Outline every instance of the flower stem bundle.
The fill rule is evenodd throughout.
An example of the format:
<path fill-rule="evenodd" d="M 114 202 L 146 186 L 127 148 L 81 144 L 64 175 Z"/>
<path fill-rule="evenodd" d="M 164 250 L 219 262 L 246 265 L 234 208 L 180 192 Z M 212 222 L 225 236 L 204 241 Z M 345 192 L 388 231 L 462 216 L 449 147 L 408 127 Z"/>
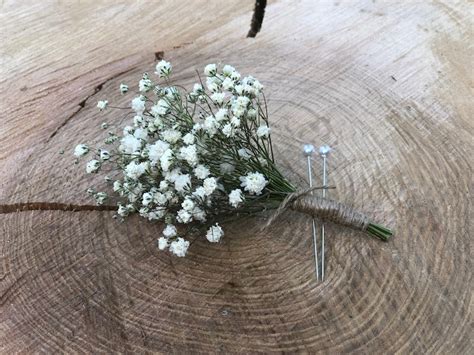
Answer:
<path fill-rule="evenodd" d="M 165 226 L 157 245 L 162 250 L 167 249 L 177 256 L 184 256 L 189 246 L 188 236 L 201 230 L 198 226 L 204 226 L 207 230 L 204 234 L 209 242 L 218 242 L 225 232 L 217 222 L 224 216 L 236 216 L 244 213 L 253 214 L 269 209 L 277 209 L 281 212 L 283 206 L 340 224 L 361 229 L 385 241 L 391 233 L 388 229 L 368 222 L 367 218 L 333 201 L 297 193 L 295 186 L 284 177 L 275 163 L 271 138 L 271 132 L 262 84 L 251 76 L 244 77 L 233 67 L 226 65 L 221 68 L 214 64 L 207 65 L 204 70 L 205 80 L 199 80 L 190 92 L 170 82 L 171 64 L 161 60 L 157 65 L 154 79 L 146 73 L 138 83 L 137 94 L 130 103 L 134 116 L 129 125 L 122 128 L 120 132 L 111 130 L 102 147 L 95 148 L 95 157 L 86 163 L 86 173 L 94 174 L 108 170 L 106 178 L 114 193 L 98 192 L 91 188 L 87 191 L 101 204 L 110 199 L 117 200 L 117 217 L 125 218 L 134 212 L 149 220 L 165 222 Z M 91 148 L 86 144 L 79 144 L 73 152 L 77 158 L 90 154 Z M 97 105 L 100 111 L 109 109 L 108 100 L 100 100 Z M 122 83 L 119 88 L 123 95 L 131 91 L 130 86 Z M 116 127 L 114 122 L 103 123 L 103 128 Z"/>

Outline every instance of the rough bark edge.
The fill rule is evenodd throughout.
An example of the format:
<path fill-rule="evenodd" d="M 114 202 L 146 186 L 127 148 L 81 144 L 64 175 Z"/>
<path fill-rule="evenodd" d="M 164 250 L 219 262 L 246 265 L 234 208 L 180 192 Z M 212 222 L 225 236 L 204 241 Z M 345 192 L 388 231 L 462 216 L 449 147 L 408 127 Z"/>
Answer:
<path fill-rule="evenodd" d="M 254 38 L 260 30 L 261 28 L 265 12 L 266 4 L 267 6 L 267 1 L 265 0 L 256 0 L 254 10 L 253 16 L 252 17 L 250 29 L 247 35 L 247 37 Z"/>

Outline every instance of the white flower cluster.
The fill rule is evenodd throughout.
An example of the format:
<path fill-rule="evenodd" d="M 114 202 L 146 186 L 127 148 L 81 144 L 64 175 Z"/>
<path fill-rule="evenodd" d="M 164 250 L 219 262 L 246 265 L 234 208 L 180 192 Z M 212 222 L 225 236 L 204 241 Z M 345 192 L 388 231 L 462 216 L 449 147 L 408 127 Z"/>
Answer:
<path fill-rule="evenodd" d="M 284 180 L 274 167 L 268 121 L 262 106 L 262 86 L 258 80 L 250 76 L 243 78 L 232 66 L 226 65 L 221 68 L 215 64 L 209 64 L 204 68 L 205 83 L 197 83 L 189 93 L 169 84 L 169 76 L 172 70 L 171 64 L 161 60 L 156 66 L 155 72 L 159 79 L 165 79 L 167 84 L 163 87 L 145 72 L 137 87 L 138 95 L 131 100 L 131 108 L 135 113 L 132 122 L 119 134 L 110 132 L 104 144 L 114 145 L 114 149 L 97 149 L 97 156 L 86 164 L 86 173 L 98 173 L 104 164 L 112 164 L 116 174 L 114 178 L 107 177 L 119 199 L 117 214 L 122 218 L 134 212 L 147 219 L 164 221 L 167 225 L 157 243 L 160 250 L 167 249 L 176 256 L 185 256 L 189 245 L 184 230 L 194 229 L 186 226 L 194 222 L 208 224 L 207 240 L 213 243 L 218 242 L 224 234 L 220 225 L 214 223 L 215 217 L 222 214 L 231 214 L 252 204 L 265 194 L 271 195 L 273 177 L 276 184 Z M 87 144 L 79 144 L 73 152 L 76 157 L 84 156 L 91 150 Z M 107 194 L 91 191 L 97 202 L 101 204 L 108 198 Z M 97 106 L 101 110 L 107 109 L 108 101 L 100 101 Z M 124 94 L 130 89 L 123 82 L 118 89 Z"/>

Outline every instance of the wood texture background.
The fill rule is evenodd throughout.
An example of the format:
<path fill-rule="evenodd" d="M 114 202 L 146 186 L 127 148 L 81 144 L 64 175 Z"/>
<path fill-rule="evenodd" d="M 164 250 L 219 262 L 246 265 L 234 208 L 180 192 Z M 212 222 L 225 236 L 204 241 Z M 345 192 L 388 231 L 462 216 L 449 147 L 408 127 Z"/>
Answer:
<path fill-rule="evenodd" d="M 254 2 L 215 1 L 17 3 L 3 0 L 0 10 L 0 145 L 1 262 L 0 267 L 0 351 L 5 354 L 41 352 L 132 353 L 262 352 L 472 354 L 472 274 L 471 270 L 473 121 L 472 98 L 472 5 L 462 1 L 272 1 L 268 6 L 262 30 L 255 39 L 246 39 Z M 337 188 L 331 196 L 353 205 L 396 230 L 394 240 L 383 244 L 362 234 L 333 226 L 328 226 L 327 281 L 318 284 L 314 280 L 309 217 L 290 212 L 263 234 L 258 230 L 266 215 L 227 226 L 225 240 L 214 246 L 201 239 L 193 243 L 188 258 L 176 259 L 154 247 L 162 227 L 133 217 L 126 225 L 114 221 L 110 211 L 62 211 L 59 204 L 91 205 L 84 191 L 91 183 L 72 162 L 71 151 L 78 142 L 100 140 L 105 133 L 98 128 L 104 120 L 119 121 L 116 111 L 99 116 L 94 105 L 101 99 L 127 104 L 116 92 L 119 82 L 134 83 L 142 72 L 153 70 L 156 53 L 173 62 L 178 83 L 190 86 L 197 70 L 209 62 L 233 63 L 243 74 L 253 74 L 266 85 L 277 156 L 282 170 L 296 182 L 304 185 L 305 167 L 301 152 L 301 142 L 328 143 L 336 148 L 330 160 L 330 180 Z M 15 212 L 11 204 L 40 202 L 36 210 Z"/>

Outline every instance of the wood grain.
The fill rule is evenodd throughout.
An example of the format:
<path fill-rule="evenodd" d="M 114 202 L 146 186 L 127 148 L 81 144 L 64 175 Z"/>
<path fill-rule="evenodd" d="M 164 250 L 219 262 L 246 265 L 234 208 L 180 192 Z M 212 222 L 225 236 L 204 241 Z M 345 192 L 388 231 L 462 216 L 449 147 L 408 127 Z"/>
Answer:
<path fill-rule="evenodd" d="M 150 3 L 4 4 L 1 11 L 2 35 L 9 39 L 1 43 L 1 183 L 0 202 L 3 206 L 44 206 L 21 211 L 5 207 L 1 210 L 0 341 L 2 353 L 64 352 L 69 353 L 215 353 L 294 352 L 330 354 L 347 353 L 403 353 L 472 354 L 472 273 L 470 236 L 472 229 L 472 64 L 470 4 L 458 1 L 411 2 L 407 3 L 363 1 L 325 2 L 282 0 L 268 4 L 262 29 L 255 39 L 245 38 L 253 11 L 253 2 L 170 2 Z M 225 239 L 215 246 L 200 238 L 193 242 L 187 259 L 174 258 L 154 247 L 162 227 L 133 217 L 124 225 L 111 218 L 113 212 L 59 207 L 91 205 L 84 189 L 96 182 L 86 179 L 68 155 L 82 141 L 99 142 L 106 133 L 98 128 L 103 121 L 120 124 L 123 114 L 111 111 L 100 117 L 94 105 L 103 97 L 119 106 L 128 103 L 117 91 L 119 82 L 134 83 L 141 73 L 152 70 L 157 51 L 174 64 L 176 81 L 186 86 L 194 82 L 195 71 L 209 62 L 229 63 L 259 78 L 266 88 L 278 162 L 285 173 L 298 184 L 304 185 L 305 162 L 301 155 L 302 142 L 327 143 L 335 147 L 330 163 L 331 196 L 358 208 L 395 229 L 396 235 L 390 243 L 381 243 L 357 232 L 330 225 L 327 229 L 327 281 L 317 284 L 314 279 L 309 218 L 290 211 L 264 233 L 258 230 L 266 215 L 227 225 Z"/>

